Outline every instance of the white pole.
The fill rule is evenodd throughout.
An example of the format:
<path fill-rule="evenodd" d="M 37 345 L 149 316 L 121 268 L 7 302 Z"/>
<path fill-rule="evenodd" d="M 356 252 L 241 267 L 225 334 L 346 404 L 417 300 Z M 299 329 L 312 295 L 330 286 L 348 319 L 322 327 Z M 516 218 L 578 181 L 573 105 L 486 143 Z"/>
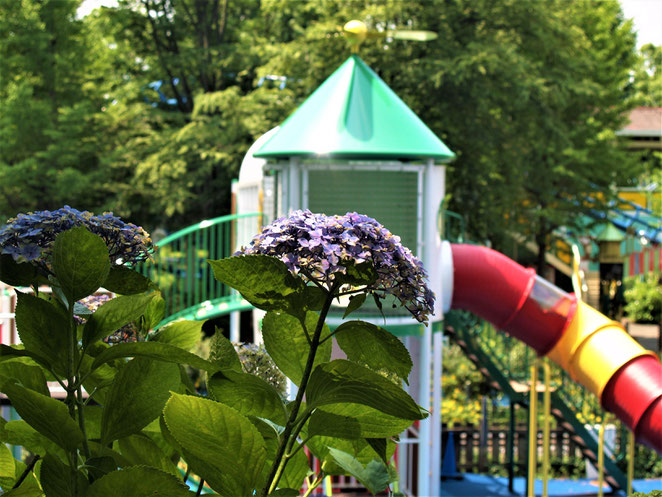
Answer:
<path fill-rule="evenodd" d="M 429 417 L 420 421 L 419 426 L 418 480 L 418 497 L 430 496 L 430 473 L 431 463 L 430 459 L 431 451 L 431 419 Z M 421 407 L 429 411 L 431 410 L 430 393 L 430 379 L 431 375 L 430 366 L 431 347 L 432 343 L 431 338 L 432 333 L 430 326 L 424 327 L 423 335 L 420 342 L 420 360 L 419 397 L 418 401 Z"/>
<path fill-rule="evenodd" d="M 231 342 L 236 343 L 240 341 L 240 312 L 236 311 L 230 313 L 230 331 L 229 333 Z"/>
<path fill-rule="evenodd" d="M 441 454 L 442 450 L 441 445 L 441 400 L 442 350 L 443 346 L 442 335 L 442 330 L 433 334 L 433 376 L 432 380 L 433 386 L 432 423 L 431 438 L 432 436 L 431 453 L 431 466 L 430 470 L 431 480 L 431 495 L 436 496 L 440 495 L 440 482 Z"/>

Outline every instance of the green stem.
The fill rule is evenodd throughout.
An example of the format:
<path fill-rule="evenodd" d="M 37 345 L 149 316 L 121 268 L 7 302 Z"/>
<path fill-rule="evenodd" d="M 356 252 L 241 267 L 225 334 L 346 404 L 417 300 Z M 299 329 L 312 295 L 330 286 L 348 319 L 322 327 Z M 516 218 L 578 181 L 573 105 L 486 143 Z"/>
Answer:
<path fill-rule="evenodd" d="M 69 413 L 72 419 L 76 420 L 76 406 L 77 402 L 75 384 L 75 375 L 74 371 L 75 367 L 76 331 L 76 325 L 73 312 L 74 306 L 74 302 L 69 302 L 69 323 L 67 359 L 67 388 L 66 403 L 68 407 Z M 78 454 L 77 449 L 73 449 L 70 454 L 70 474 L 73 497 L 78 497 L 77 472 L 77 468 Z"/>
<path fill-rule="evenodd" d="M 84 414 L 84 407 L 86 403 L 83 399 L 82 392 L 82 388 L 79 383 L 77 390 L 77 396 L 78 402 L 77 402 L 79 426 L 83 434 L 83 452 L 87 461 L 91 456 L 86 431 L 85 421 Z"/>
<path fill-rule="evenodd" d="M 286 448 L 291 445 L 291 436 L 297 424 L 297 417 L 313 367 L 316 353 L 320 343 L 321 334 L 324 326 L 325 320 L 331 306 L 337 286 L 333 285 L 327 294 L 312 339 L 306 364 L 297 395 L 294 403 L 287 423 L 284 430 L 278 450 L 264 488 L 261 494 L 264 497 L 270 494 L 276 487 L 287 462 L 287 458 L 284 457 Z"/>
<path fill-rule="evenodd" d="M 309 487 L 305 494 L 304 493 L 303 497 L 309 497 L 313 490 L 314 490 L 321 484 L 323 480 L 326 475 L 324 472 L 321 472 L 316 479 Z"/>

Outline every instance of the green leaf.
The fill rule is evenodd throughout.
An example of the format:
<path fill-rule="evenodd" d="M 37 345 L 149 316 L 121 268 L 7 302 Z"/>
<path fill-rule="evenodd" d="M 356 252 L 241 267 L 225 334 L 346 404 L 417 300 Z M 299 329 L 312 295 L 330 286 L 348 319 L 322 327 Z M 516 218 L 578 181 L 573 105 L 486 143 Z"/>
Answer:
<path fill-rule="evenodd" d="M 360 294 L 354 295 L 350 297 L 348 305 L 343 315 L 343 319 L 345 318 L 353 312 L 357 310 L 362 306 L 366 299 L 366 293 L 362 293 Z"/>
<path fill-rule="evenodd" d="M 322 411 L 332 415 L 344 417 L 349 417 L 359 423 L 360 431 L 360 438 L 386 438 L 399 435 L 401 433 L 411 425 L 411 420 L 391 416 L 371 407 L 353 403 L 344 403 L 342 404 L 336 404 L 326 405 L 322 408 L 318 408 L 315 412 Z M 319 434 L 334 435 L 320 432 L 325 428 L 318 426 Z"/>
<path fill-rule="evenodd" d="M 351 475 L 356 478 L 374 495 L 386 489 L 390 481 L 390 477 L 387 467 L 382 463 L 376 460 L 372 461 L 365 467 L 356 459 L 352 455 L 334 448 L 329 449 L 330 454 L 337 463 Z"/>
<path fill-rule="evenodd" d="M 350 321 L 341 324 L 335 331 L 335 337 L 342 350 L 346 353 L 349 360 L 363 364 L 376 371 L 385 370 L 396 374 L 408 384 L 407 380 L 413 364 L 407 349 L 399 339 L 381 327 L 362 321 Z"/>
<path fill-rule="evenodd" d="M 18 445 L 23 447 L 33 453 L 44 456 L 47 452 L 58 454 L 66 458 L 66 453 L 60 447 L 30 426 L 25 420 L 13 420 L 5 423 L 0 432 L 0 440 L 5 443 L 12 445 Z"/>
<path fill-rule="evenodd" d="M 162 297 L 160 292 L 154 292 L 154 298 L 150 302 L 143 317 L 145 320 L 145 329 L 150 330 L 155 329 L 160 322 L 165 318 L 165 301 Z"/>
<path fill-rule="evenodd" d="M 265 310 L 276 310 L 285 311 L 296 315 L 300 313 L 305 285 L 302 279 L 290 272 L 285 264 L 275 257 L 264 255 L 249 255 L 232 257 L 216 261 L 210 261 L 216 279 L 240 292 L 244 298 L 256 307 Z"/>
<path fill-rule="evenodd" d="M 410 396 L 397 386 L 388 380 L 366 368 L 346 360 L 337 360 L 318 366 L 312 373 L 306 392 L 309 408 L 330 404 L 336 404 L 348 402 L 366 405 L 393 416 L 411 420 L 423 419 L 425 416 Z"/>
<path fill-rule="evenodd" d="M 69 497 L 74 495 L 71 478 L 71 467 L 63 463 L 56 457 L 49 453 L 43 458 L 39 474 L 42 487 L 47 497 Z M 82 472 L 78 471 L 77 476 L 79 492 L 83 496 L 89 484 Z"/>
<path fill-rule="evenodd" d="M 62 351 L 66 349 L 66 338 L 69 332 L 69 324 L 64 315 L 54 306 L 45 300 L 34 296 L 17 292 L 17 302 L 15 314 L 17 330 L 20 338 L 27 351 L 33 352 L 46 359 L 52 365 L 61 365 L 65 362 Z"/>
<path fill-rule="evenodd" d="M 144 497 L 151 496 L 174 497 L 190 497 L 189 489 L 179 478 L 155 468 L 144 466 L 135 466 L 109 473 L 94 482 L 89 488 L 84 497 Z"/>
<path fill-rule="evenodd" d="M 322 467 L 329 475 L 343 475 L 347 472 L 337 464 L 329 452 L 330 448 L 338 449 L 351 455 L 364 466 L 376 458 L 376 454 L 372 447 L 363 439 L 351 440 L 332 437 L 321 437 L 315 436 L 308 441 L 307 446 L 314 455 L 318 459 L 322 462 Z M 389 459 L 394 455 L 396 444 L 390 441 L 387 444 L 387 456 Z"/>
<path fill-rule="evenodd" d="M 164 410 L 164 417 L 171 434 L 185 451 L 184 456 L 194 472 L 206 480 L 211 487 L 222 495 L 235 496 L 249 496 L 263 484 L 262 471 L 266 458 L 265 443 L 257 429 L 247 418 L 228 406 L 203 398 L 173 394 Z"/>
<path fill-rule="evenodd" d="M 135 321 L 145 312 L 147 307 L 154 296 L 153 294 L 140 294 L 117 297 L 106 302 L 97 309 L 88 320 L 84 327 L 83 336 L 83 345 L 86 346 L 108 336 L 118 330 L 123 326 Z"/>
<path fill-rule="evenodd" d="M 173 345 L 188 351 L 195 347 L 202 337 L 202 327 L 205 321 L 182 320 L 170 323 L 158 330 L 154 335 L 150 336 L 150 340 Z"/>
<path fill-rule="evenodd" d="M 251 415 L 268 419 L 282 426 L 286 424 L 286 414 L 285 406 L 278 392 L 265 380 L 251 374 L 228 370 L 214 374 L 208 381 L 208 388 L 213 397 L 218 401 L 235 409 L 246 416 Z"/>
<path fill-rule="evenodd" d="M 53 245 L 53 271 L 65 296 L 72 303 L 95 292 L 106 280 L 110 270 L 109 252 L 104 241 L 98 236 L 92 233 L 83 227 L 76 227 L 62 233 L 58 234 Z"/>
<path fill-rule="evenodd" d="M 352 263 L 352 261 L 347 261 L 345 265 L 347 269 L 345 274 L 338 273 L 339 281 L 354 286 L 368 286 L 376 282 L 378 275 L 372 263 L 368 262 L 357 264 Z"/>
<path fill-rule="evenodd" d="M 0 376 L 10 379 L 17 380 L 21 385 L 44 395 L 50 396 L 50 392 L 47 385 L 46 378 L 41 367 L 26 364 L 13 360 L 0 363 Z"/>
<path fill-rule="evenodd" d="M 6 490 L 6 489 L 11 488 L 16 480 L 16 461 L 8 447 L 4 444 L 0 444 L 0 487 Z"/>
<path fill-rule="evenodd" d="M 79 448 L 83 439 L 83 435 L 78 425 L 69 415 L 67 407 L 61 402 L 23 387 L 17 384 L 8 383 L 4 385 L 4 390 L 19 415 L 37 431 L 63 448 L 70 451 Z"/>
<path fill-rule="evenodd" d="M 15 359 L 27 358 L 31 359 L 36 363 L 46 368 L 51 367 L 48 359 L 36 353 L 28 351 L 17 347 L 21 347 L 24 345 L 18 345 L 8 346 L 0 343 L 0 362 Z"/>
<path fill-rule="evenodd" d="M 300 490 L 297 490 L 289 488 L 279 488 L 270 494 L 271 496 L 278 497 L 298 497 L 300 494 Z"/>
<path fill-rule="evenodd" d="M 16 287 L 27 287 L 34 284 L 38 275 L 36 267 L 29 263 L 19 263 L 15 261 L 11 255 L 3 254 L 5 255 L 0 255 L 0 280 L 8 285 Z"/>
<path fill-rule="evenodd" d="M 86 460 L 84 466 L 92 479 L 95 480 L 118 469 L 118 465 L 115 458 L 109 455 L 101 455 L 103 456 L 92 457 Z"/>
<path fill-rule="evenodd" d="M 262 331 L 265 347 L 274 362 L 280 370 L 296 384 L 299 385 L 304 372 L 310 348 L 302 325 L 298 319 L 290 315 L 274 312 L 268 312 L 264 318 Z M 332 341 L 328 340 L 318 347 L 314 365 L 320 364 L 329 361 L 331 355 Z M 311 338 L 320 315 L 313 312 L 307 312 L 305 318 L 306 327 Z M 330 332 L 328 327 L 325 323 L 322 333 L 322 338 L 328 336 Z"/>
<path fill-rule="evenodd" d="M 279 482 L 279 486 L 291 488 L 301 488 L 304 480 L 311 472 L 308 459 L 303 449 L 297 452 L 288 462 Z"/>
<path fill-rule="evenodd" d="M 101 443 L 104 445 L 116 439 L 128 436 L 138 432 L 159 416 L 168 398 L 170 390 L 176 390 L 180 383 L 179 365 L 157 361 L 144 358 L 135 358 L 124 365 L 115 379 L 108 394 L 102 417 L 101 432 Z"/>
<path fill-rule="evenodd" d="M 34 473 L 30 473 L 20 486 L 18 488 L 9 490 L 9 491 L 4 493 L 2 497 L 43 497 L 44 493 L 40 487 L 34 475 Z"/>
<path fill-rule="evenodd" d="M 125 266 L 119 266 L 115 265 L 110 268 L 108 276 L 102 286 L 111 292 L 123 295 L 132 295 L 146 292 L 152 283 L 150 279 L 134 270 Z"/>
<path fill-rule="evenodd" d="M 387 452 L 387 439 L 375 438 L 366 438 L 366 441 L 379 456 L 384 463 L 384 464 L 388 465 Z"/>
<path fill-rule="evenodd" d="M 308 436 L 326 436 L 350 439 L 358 439 L 362 438 L 361 427 L 359 421 L 349 416 L 342 416 L 326 412 L 320 409 L 316 409 L 311 416 L 308 425 Z"/>
<path fill-rule="evenodd" d="M 118 444 L 121 453 L 128 461 L 132 465 L 139 465 L 141 464 L 153 467 L 174 475 L 178 475 L 178 471 L 175 465 L 155 442 L 146 435 L 137 434 L 131 436 L 119 439 Z"/>
<path fill-rule="evenodd" d="M 93 370 L 115 359 L 130 357 L 146 357 L 166 362 L 187 364 L 196 368 L 204 370 L 213 373 L 222 369 L 217 365 L 203 359 L 196 355 L 169 344 L 148 341 L 146 342 L 124 343 L 114 345 L 106 349 L 97 356 L 89 369 Z"/>
<path fill-rule="evenodd" d="M 214 336 L 211 339 L 209 361 L 217 365 L 221 369 L 225 370 L 230 369 L 239 372 L 243 371 L 241 361 L 236 350 L 230 341 L 224 336 L 219 328 L 216 328 Z"/>

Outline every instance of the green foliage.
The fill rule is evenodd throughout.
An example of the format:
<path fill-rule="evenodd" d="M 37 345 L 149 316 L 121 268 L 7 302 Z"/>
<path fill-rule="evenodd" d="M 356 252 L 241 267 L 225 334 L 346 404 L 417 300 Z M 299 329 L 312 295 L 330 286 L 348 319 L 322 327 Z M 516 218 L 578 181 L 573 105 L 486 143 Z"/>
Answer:
<path fill-rule="evenodd" d="M 19 487 L 13 488 L 23 467 L 7 450 L 0 452 L 0 486 L 10 495 L 41 495 L 40 485 L 48 496 L 143 496 L 145 492 L 184 497 L 191 494 L 179 478 L 175 463 L 181 458 L 220 495 L 287 495 L 313 473 L 303 447 L 307 446 L 324 464 L 311 485 L 318 485 L 326 474 L 353 474 L 374 493 L 381 491 L 395 478 L 388 465 L 394 451 L 393 439 L 415 420 L 427 416 L 401 388 L 412 367 L 410 356 L 399 340 L 380 327 L 353 320 L 337 329 L 338 340 L 350 360 L 330 361 L 334 336 L 324 321 L 333 300 L 339 296 L 341 284 L 311 288 L 277 259 L 265 256 L 236 257 L 211 263 L 219 279 L 245 292 L 244 297 L 268 311 L 263 324 L 266 350 L 234 346 L 217 331 L 211 342 L 209 360 L 190 352 L 202 336 L 202 322 L 176 321 L 149 335 L 147 341 L 107 345 L 102 339 L 130 323 L 144 331 L 163 318 L 163 300 L 149 280 L 132 275 L 127 268 L 111 268 L 105 241 L 81 227 L 59 233 L 53 248 L 52 295 L 19 293 L 16 320 L 23 347 L 0 346 L 0 386 L 23 420 L 0 423 L 0 442 L 20 445 L 44 458 Z M 76 301 L 96 291 L 110 277 L 111 285 L 128 293 L 96 307 L 86 307 Z M 184 365 L 205 371 L 210 398 L 201 397 L 185 372 Z M 282 391 L 284 371 L 300 387 L 295 401 L 286 403 Z M 46 380 L 57 380 L 66 392 L 65 403 L 51 398 Z M 2 273 L 11 279 L 28 273 L 23 262 Z M 371 271 L 347 275 L 353 281 Z M 97 405 L 83 397 L 83 386 Z M 84 316 L 85 325 L 75 321 Z"/>
<path fill-rule="evenodd" d="M 630 318 L 636 322 L 651 323 L 658 323 L 662 321 L 662 276 L 658 273 L 650 273 L 640 276 L 635 276 L 626 278 L 625 301 L 626 299 L 625 311 Z"/>
<path fill-rule="evenodd" d="M 481 399 L 480 385 L 483 379 L 481 374 L 463 353 L 457 345 L 450 343 L 444 346 L 442 363 L 443 367 L 442 384 L 442 417 L 449 426 L 456 425 L 478 424 L 481 416 L 480 397 Z"/>

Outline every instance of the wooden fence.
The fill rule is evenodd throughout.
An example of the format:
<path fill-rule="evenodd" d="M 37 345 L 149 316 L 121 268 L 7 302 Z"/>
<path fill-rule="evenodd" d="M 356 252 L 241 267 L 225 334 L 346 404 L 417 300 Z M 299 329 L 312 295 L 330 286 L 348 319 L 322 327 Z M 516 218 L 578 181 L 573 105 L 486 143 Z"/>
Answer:
<path fill-rule="evenodd" d="M 456 466 L 459 472 L 482 473 L 493 472 L 500 467 L 505 470 L 508 465 L 509 432 L 508 427 L 490 427 L 482 433 L 478 427 L 468 426 L 462 427 L 445 428 L 442 432 L 442 442 L 443 454 L 446 454 L 449 432 L 453 433 Z M 551 429 L 550 434 L 550 458 L 558 464 L 572 464 L 580 455 L 579 446 L 573 439 L 572 434 L 562 429 Z M 514 430 L 513 456 L 516 474 L 524 474 L 526 470 L 528 439 L 528 426 L 520 425 Z M 542 430 L 537 433 L 538 460 L 542 459 Z"/>

